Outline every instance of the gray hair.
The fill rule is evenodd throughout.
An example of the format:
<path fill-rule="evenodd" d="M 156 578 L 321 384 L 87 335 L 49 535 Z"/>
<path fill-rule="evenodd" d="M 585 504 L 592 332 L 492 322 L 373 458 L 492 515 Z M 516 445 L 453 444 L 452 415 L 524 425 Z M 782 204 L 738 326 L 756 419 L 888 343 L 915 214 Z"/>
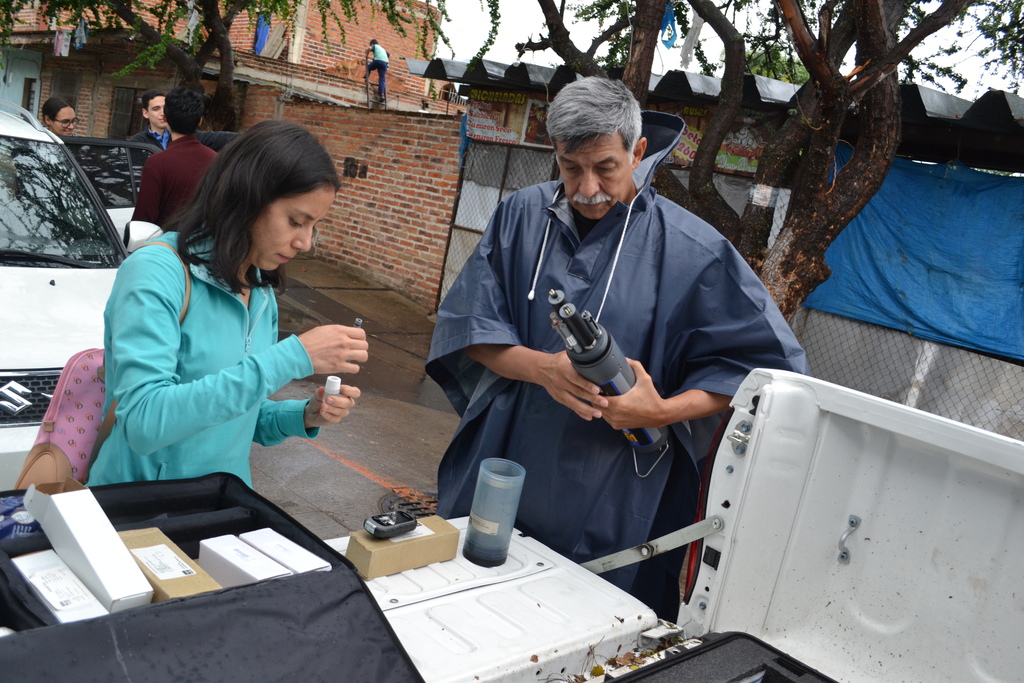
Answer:
<path fill-rule="evenodd" d="M 626 150 L 632 152 L 641 135 L 641 112 L 639 104 L 633 95 L 621 81 L 598 77 L 586 77 L 564 87 L 555 98 L 549 108 L 546 123 L 548 136 L 562 147 L 562 152 L 571 153 L 597 136 L 620 133 Z"/>

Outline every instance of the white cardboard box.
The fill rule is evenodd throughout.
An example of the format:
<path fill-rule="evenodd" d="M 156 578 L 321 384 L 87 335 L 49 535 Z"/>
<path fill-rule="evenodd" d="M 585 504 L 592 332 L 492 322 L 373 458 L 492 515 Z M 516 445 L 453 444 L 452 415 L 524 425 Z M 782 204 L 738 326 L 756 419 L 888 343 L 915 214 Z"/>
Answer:
<path fill-rule="evenodd" d="M 30 486 L 24 497 L 25 508 L 39 521 L 56 553 L 95 596 L 103 607 L 111 613 L 151 603 L 152 588 L 90 490 L 86 488 L 48 495 Z"/>
<path fill-rule="evenodd" d="M 330 563 L 307 550 L 270 528 L 264 528 L 254 531 L 240 534 L 239 538 L 279 563 L 283 565 L 296 574 L 312 571 L 331 571 Z"/>
<path fill-rule="evenodd" d="M 62 624 L 105 615 L 109 613 L 95 597 L 53 550 L 46 550 L 12 558 L 12 562 L 25 578 L 33 591 L 44 605 L 48 607 Z"/>
<path fill-rule="evenodd" d="M 264 580 L 290 575 L 292 571 L 243 541 L 234 535 L 228 534 L 201 541 L 198 563 L 212 578 L 225 588 L 255 583 Z"/>

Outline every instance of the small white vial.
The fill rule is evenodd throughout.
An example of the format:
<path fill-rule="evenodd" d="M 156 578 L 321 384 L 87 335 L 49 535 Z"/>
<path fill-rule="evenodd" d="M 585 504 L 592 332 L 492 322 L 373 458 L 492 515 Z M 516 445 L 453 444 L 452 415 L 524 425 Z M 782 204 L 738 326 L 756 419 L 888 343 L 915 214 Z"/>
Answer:
<path fill-rule="evenodd" d="M 328 376 L 326 382 L 324 395 L 340 395 L 341 380 L 339 376 Z"/>

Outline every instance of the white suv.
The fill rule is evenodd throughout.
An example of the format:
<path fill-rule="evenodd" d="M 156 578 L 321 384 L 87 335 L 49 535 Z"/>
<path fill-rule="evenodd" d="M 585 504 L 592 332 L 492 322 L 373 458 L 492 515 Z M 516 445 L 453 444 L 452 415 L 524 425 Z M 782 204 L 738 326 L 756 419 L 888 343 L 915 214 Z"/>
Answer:
<path fill-rule="evenodd" d="M 12 489 L 26 454 L 33 444 L 62 367 L 77 350 L 103 346 L 103 311 L 116 271 L 128 253 L 100 200 L 60 138 L 42 128 L 29 113 L 12 104 L 0 101 L 0 312 L 0 491 Z"/>

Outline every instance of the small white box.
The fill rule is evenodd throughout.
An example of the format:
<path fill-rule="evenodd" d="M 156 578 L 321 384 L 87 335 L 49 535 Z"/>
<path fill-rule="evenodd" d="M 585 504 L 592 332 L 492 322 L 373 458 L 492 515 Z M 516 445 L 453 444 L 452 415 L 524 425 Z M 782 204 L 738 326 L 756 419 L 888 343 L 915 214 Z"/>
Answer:
<path fill-rule="evenodd" d="M 90 490 L 86 488 L 48 495 L 40 491 L 33 485 L 29 487 L 24 497 L 25 508 L 38 520 L 56 553 L 89 589 L 104 608 L 112 613 L 150 603 L 154 591 Z"/>
<path fill-rule="evenodd" d="M 296 574 L 312 571 L 331 571 L 331 564 L 270 528 L 265 528 L 241 534 L 239 538 L 279 563 L 283 565 Z"/>
<path fill-rule="evenodd" d="M 25 578 L 32 590 L 57 618 L 62 624 L 109 614 L 92 593 L 75 575 L 53 550 L 46 550 L 12 558 L 12 562 Z"/>
<path fill-rule="evenodd" d="M 234 535 L 229 534 L 201 541 L 198 563 L 208 574 L 224 588 L 249 584 L 293 574 L 291 570 L 275 561 Z"/>

